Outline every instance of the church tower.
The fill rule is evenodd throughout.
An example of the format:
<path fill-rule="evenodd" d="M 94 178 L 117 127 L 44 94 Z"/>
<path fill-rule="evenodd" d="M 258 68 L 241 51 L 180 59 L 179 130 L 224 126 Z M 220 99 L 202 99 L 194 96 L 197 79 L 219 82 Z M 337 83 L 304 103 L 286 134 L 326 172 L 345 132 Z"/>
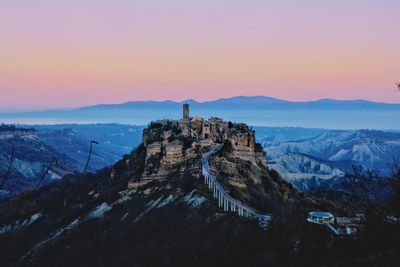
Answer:
<path fill-rule="evenodd" d="M 185 103 L 183 105 L 183 120 L 185 121 L 189 121 L 189 104 Z"/>

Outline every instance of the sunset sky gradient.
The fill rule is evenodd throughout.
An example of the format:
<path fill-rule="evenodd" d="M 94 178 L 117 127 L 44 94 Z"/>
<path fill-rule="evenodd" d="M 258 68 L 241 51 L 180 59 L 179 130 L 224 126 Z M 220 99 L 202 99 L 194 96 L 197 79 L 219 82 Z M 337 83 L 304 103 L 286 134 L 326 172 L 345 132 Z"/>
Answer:
<path fill-rule="evenodd" d="M 24 110 L 72 107 L 102 103 L 116 103 L 134 100 L 180 100 L 191 98 L 201 101 L 238 95 L 262 95 L 299 101 L 323 98 L 348 99 L 360 98 L 384 102 L 400 102 L 400 96 L 395 90 L 395 82 L 400 79 L 400 1 L 396 0 L 267 0 L 205 0 L 199 1 L 177 0 L 108 0 L 1 0 L 0 8 L 0 110 Z"/>

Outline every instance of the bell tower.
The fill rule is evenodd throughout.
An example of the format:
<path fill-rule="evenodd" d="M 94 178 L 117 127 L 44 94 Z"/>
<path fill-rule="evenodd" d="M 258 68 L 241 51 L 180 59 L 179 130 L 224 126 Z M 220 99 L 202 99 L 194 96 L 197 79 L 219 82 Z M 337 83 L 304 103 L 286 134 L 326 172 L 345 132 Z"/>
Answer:
<path fill-rule="evenodd" d="M 183 105 L 183 120 L 185 121 L 189 121 L 189 104 L 185 103 Z"/>

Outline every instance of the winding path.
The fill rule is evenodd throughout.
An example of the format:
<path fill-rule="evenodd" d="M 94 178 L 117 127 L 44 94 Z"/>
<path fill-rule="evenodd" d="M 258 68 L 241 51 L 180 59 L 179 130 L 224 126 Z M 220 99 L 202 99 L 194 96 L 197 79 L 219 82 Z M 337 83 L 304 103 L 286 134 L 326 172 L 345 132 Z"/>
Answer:
<path fill-rule="evenodd" d="M 269 222 L 271 219 L 271 215 L 261 214 L 252 208 L 238 200 L 231 197 L 224 189 L 215 177 L 211 174 L 209 167 L 209 159 L 217 153 L 222 147 L 222 145 L 219 145 L 204 155 L 202 159 L 202 172 L 204 177 L 204 181 L 208 186 L 209 190 L 213 193 L 214 198 L 218 200 L 218 205 L 226 211 L 237 212 L 239 216 L 258 218 L 260 226 L 265 230 L 268 226 Z"/>

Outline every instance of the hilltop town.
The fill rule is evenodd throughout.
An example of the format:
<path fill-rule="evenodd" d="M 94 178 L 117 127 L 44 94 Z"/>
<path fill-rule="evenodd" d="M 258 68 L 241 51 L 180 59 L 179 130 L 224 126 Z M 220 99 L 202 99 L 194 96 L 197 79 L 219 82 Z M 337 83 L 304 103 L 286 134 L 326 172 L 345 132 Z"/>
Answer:
<path fill-rule="evenodd" d="M 144 130 L 143 135 L 142 142 L 146 149 L 146 163 L 151 161 L 152 158 L 158 155 L 162 155 L 164 162 L 172 164 L 178 164 L 183 161 L 198 156 L 201 151 L 203 152 L 218 144 L 222 144 L 228 142 L 236 156 L 244 160 L 250 160 L 266 167 L 266 160 L 265 153 L 260 145 L 255 143 L 255 132 L 245 124 L 239 123 L 226 122 L 219 118 L 213 117 L 207 120 L 197 116 L 189 117 L 189 105 L 185 104 L 183 107 L 183 118 L 180 120 L 161 120 L 150 123 L 148 128 Z"/>

